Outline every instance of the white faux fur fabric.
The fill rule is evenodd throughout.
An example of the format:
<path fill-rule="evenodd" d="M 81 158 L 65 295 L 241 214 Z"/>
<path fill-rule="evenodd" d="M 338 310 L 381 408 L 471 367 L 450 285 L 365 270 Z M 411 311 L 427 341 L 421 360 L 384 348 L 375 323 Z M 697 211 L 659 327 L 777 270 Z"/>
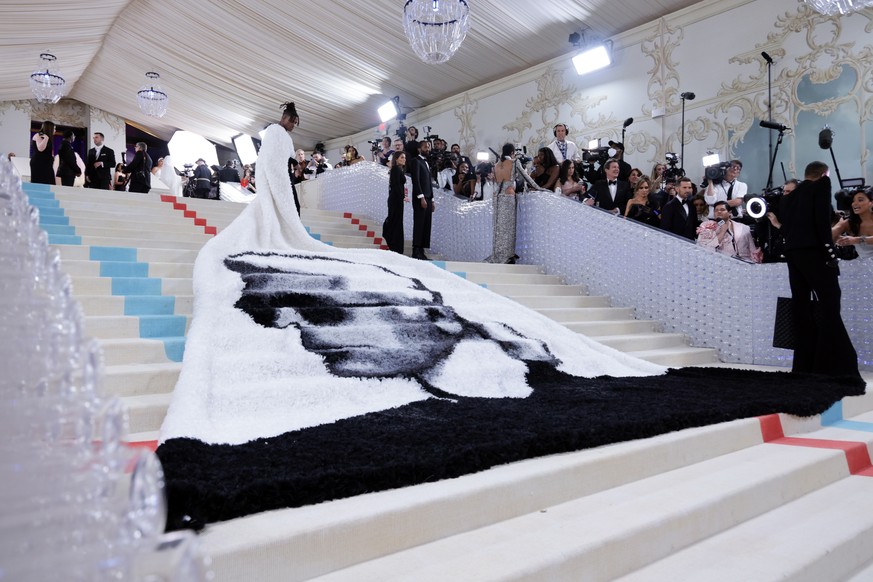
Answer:
<path fill-rule="evenodd" d="M 161 441 L 187 436 L 211 444 L 238 444 L 430 398 L 470 397 L 525 398 L 531 391 L 525 380 L 526 360 L 549 360 L 563 372 L 577 376 L 644 376 L 664 373 L 664 368 L 620 353 L 590 340 L 533 311 L 428 263 L 380 250 L 341 250 L 318 242 L 307 233 L 296 214 L 286 165 L 295 148 L 285 129 L 273 124 L 265 133 L 258 161 L 258 196 L 231 225 L 203 247 L 194 265 L 194 316 L 186 342 L 183 368 L 161 431 Z"/>

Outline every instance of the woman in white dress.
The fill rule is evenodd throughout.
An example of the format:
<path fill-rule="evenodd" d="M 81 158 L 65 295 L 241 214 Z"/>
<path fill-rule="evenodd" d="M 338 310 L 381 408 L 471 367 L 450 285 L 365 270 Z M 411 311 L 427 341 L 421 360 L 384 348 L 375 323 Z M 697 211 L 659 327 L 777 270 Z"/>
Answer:
<path fill-rule="evenodd" d="M 854 194 L 851 207 L 853 213 L 847 218 L 842 219 L 831 229 L 836 246 L 846 246 L 853 245 L 857 251 L 859 259 L 867 259 L 873 257 L 873 200 L 870 193 L 866 191 L 859 191 Z"/>

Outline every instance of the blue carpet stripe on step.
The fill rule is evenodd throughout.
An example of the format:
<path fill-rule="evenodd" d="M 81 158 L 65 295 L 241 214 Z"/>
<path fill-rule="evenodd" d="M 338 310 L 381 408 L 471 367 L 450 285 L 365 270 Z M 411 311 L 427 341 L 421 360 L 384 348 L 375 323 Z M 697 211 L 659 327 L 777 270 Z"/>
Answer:
<path fill-rule="evenodd" d="M 89 256 L 91 260 L 100 261 L 129 262 L 133 262 L 137 261 L 137 248 L 125 247 L 99 246 L 91 246 Z"/>
<path fill-rule="evenodd" d="M 162 280 L 157 278 L 137 277 L 111 277 L 112 290 L 112 294 L 125 296 L 130 295 L 162 295 Z"/>
<path fill-rule="evenodd" d="M 873 433 L 873 423 L 868 422 L 845 420 L 843 416 L 843 411 L 842 402 L 838 401 L 821 415 L 821 424 L 826 427 L 833 427 L 862 432 L 869 432 Z"/>
<path fill-rule="evenodd" d="M 175 315 L 175 296 L 162 296 L 126 296 L 124 304 L 124 315 L 135 316 L 158 315 Z"/>
<path fill-rule="evenodd" d="M 170 361 L 181 362 L 184 351 L 187 317 L 175 315 L 175 296 L 162 296 L 162 279 L 149 278 L 149 263 L 137 262 L 138 248 L 129 247 L 92 246 L 89 250 L 89 260 L 100 262 L 100 276 L 110 278 L 113 295 L 125 297 L 124 314 L 138 318 L 139 337 L 160 340 L 164 344 L 165 354 Z M 29 203 L 40 211 L 40 226 L 47 233 L 50 244 L 81 245 L 82 241 L 69 221 L 48 185 L 28 184 L 23 188 L 28 197 Z"/>
<path fill-rule="evenodd" d="M 149 274 L 149 267 L 148 263 L 125 261 L 100 261 L 100 277 L 125 277 L 130 278 L 134 277 L 143 278 L 147 278 Z"/>

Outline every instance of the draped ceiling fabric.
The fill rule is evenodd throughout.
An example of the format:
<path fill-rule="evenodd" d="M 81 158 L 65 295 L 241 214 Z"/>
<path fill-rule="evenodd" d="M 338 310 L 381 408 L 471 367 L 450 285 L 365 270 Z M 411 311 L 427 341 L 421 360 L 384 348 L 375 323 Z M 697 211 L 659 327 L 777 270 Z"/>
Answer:
<path fill-rule="evenodd" d="M 337 1 L 326 3 L 279 0 L 230 1 L 197 0 L 181 3 L 170 0 L 67 0 L 0 1 L 0 102 L 31 99 L 28 79 L 38 62 L 39 53 L 48 50 L 57 55 L 69 97 L 124 118 L 168 139 L 177 128 L 196 132 L 213 141 L 230 146 L 231 137 L 242 132 L 254 135 L 278 117 L 278 104 L 289 98 L 295 100 L 302 119 L 294 137 L 298 146 L 311 147 L 315 142 L 349 135 L 379 124 L 375 109 L 391 96 L 400 95 L 402 105 L 420 107 L 518 72 L 572 51 L 567 38 L 584 24 L 590 28 L 589 37 L 607 38 L 694 4 L 696 0 L 665 0 L 646 2 L 635 0 L 543 0 L 534 6 L 526 0 L 471 0 L 471 32 L 450 62 L 437 66 L 424 65 L 413 53 L 402 31 L 402 0 Z M 162 87 L 170 94 L 170 109 L 160 121 L 143 115 L 137 108 L 135 94 L 144 81 L 145 71 L 159 72 Z"/>

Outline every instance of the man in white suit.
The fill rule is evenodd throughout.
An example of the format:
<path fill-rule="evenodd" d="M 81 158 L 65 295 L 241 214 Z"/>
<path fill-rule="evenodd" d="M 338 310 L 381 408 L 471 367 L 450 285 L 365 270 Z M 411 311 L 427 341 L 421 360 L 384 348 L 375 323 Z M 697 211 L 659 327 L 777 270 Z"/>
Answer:
<path fill-rule="evenodd" d="M 568 132 L 568 128 L 566 124 L 561 123 L 556 125 L 553 129 L 553 133 L 556 139 L 548 146 L 553 152 L 559 164 L 568 159 L 575 160 L 578 158 L 578 149 L 576 144 L 572 141 L 566 139 Z"/>

